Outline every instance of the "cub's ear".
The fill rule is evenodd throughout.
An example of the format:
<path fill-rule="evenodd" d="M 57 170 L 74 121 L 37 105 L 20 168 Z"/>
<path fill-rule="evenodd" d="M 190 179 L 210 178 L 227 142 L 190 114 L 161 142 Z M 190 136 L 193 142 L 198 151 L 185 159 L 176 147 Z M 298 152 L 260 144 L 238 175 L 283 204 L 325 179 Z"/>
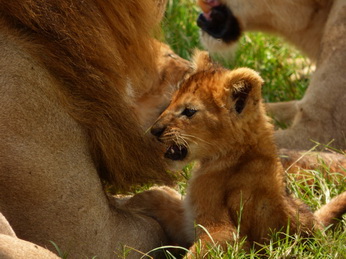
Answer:
<path fill-rule="evenodd" d="M 262 98 L 261 95 L 261 87 L 263 83 L 263 79 L 259 75 L 258 73 L 251 69 L 247 68 L 240 68 L 235 70 L 234 70 L 229 73 L 228 78 L 226 89 L 228 89 L 231 94 L 231 98 L 234 104 L 235 111 L 239 114 L 243 111 L 247 104 L 252 100 L 252 104 L 256 105 Z"/>
<path fill-rule="evenodd" d="M 194 72 L 200 72 L 198 71 L 208 70 L 216 66 L 217 65 L 213 63 L 211 58 L 208 52 L 207 51 L 203 51 L 196 49 L 195 48 L 192 59 L 193 67 Z"/>

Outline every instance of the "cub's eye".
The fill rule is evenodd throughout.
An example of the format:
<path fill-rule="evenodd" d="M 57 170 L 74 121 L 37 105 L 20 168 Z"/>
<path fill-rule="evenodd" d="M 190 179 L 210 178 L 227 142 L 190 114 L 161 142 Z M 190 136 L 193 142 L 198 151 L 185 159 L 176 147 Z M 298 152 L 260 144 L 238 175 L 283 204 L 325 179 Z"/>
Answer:
<path fill-rule="evenodd" d="M 181 114 L 189 118 L 193 116 L 197 111 L 198 110 L 187 108 L 185 108 Z"/>

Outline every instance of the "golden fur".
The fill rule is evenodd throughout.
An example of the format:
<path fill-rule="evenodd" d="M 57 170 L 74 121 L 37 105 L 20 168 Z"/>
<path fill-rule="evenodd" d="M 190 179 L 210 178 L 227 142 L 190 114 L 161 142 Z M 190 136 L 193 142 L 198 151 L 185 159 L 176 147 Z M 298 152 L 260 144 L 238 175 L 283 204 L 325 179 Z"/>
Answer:
<path fill-rule="evenodd" d="M 121 256 L 123 245 L 145 252 L 167 242 L 167 238 L 156 220 L 136 212 L 124 211 L 117 207 L 119 199 L 107 197 L 102 188 L 102 181 L 112 184 L 116 191 L 125 191 L 138 184 L 153 183 L 171 183 L 172 177 L 164 170 L 165 164 L 159 157 L 158 149 L 150 138 L 150 134 L 145 135 L 136 115 L 134 102 L 152 88 L 155 82 L 160 82 L 160 48 L 153 38 L 165 1 L 157 1 L 161 6 L 159 11 L 154 0 L 116 1 L 92 0 L 81 1 L 63 0 L 41 1 L 36 0 L 12 1 L 0 0 L 0 71 L 0 189 L 0 212 L 4 214 L 18 237 L 54 250 L 50 240 L 56 243 L 62 251 L 69 253 L 69 257 L 77 258 L 88 257 L 112 258 Z M 139 255 L 133 251 L 128 255 L 135 258 Z M 130 95 L 131 90 L 136 94 Z"/>
<path fill-rule="evenodd" d="M 143 71 L 154 76 L 154 51 L 153 44 L 149 44 L 151 31 L 157 21 L 149 11 L 153 7 L 154 1 L 120 3 L 101 1 L 91 1 L 87 3 L 68 1 L 56 1 L 44 2 L 30 0 L 26 1 L 2 1 L 2 27 L 8 28 L 9 32 L 23 38 L 24 33 L 28 51 L 54 75 L 64 82 L 58 85 L 59 89 L 64 95 L 64 104 L 69 114 L 87 130 L 92 148 L 93 158 L 100 174 L 119 188 L 126 189 L 132 184 L 141 184 L 151 178 L 163 179 L 163 174 L 156 159 L 143 154 L 153 153 L 154 148 L 133 125 L 137 123 L 132 113 L 126 113 L 126 119 L 118 112 L 128 110 L 128 105 L 124 99 L 127 84 L 146 86 L 142 83 Z M 121 167 L 126 176 L 117 172 Z M 138 148 L 137 143 L 145 143 L 142 147 Z M 136 148 L 129 148 L 135 143 Z M 129 157 L 138 158 L 130 161 Z"/>
<path fill-rule="evenodd" d="M 142 127 L 146 130 L 150 127 L 160 114 L 168 105 L 171 99 L 172 94 L 177 90 L 178 83 L 191 71 L 191 66 L 190 62 L 176 55 L 169 46 L 160 42 L 156 42 L 157 59 L 155 61 L 156 65 L 155 70 L 158 77 L 144 77 L 148 82 L 146 88 L 132 89 L 132 94 L 134 108 Z"/>
<path fill-rule="evenodd" d="M 346 2 L 342 0 L 299 0 L 295 1 L 287 0 L 258 1 L 246 0 L 222 0 L 218 1 L 198 0 L 204 13 L 208 13 L 212 6 L 223 4 L 229 8 L 239 25 L 239 28 L 230 28 L 230 33 L 239 33 L 239 31 L 262 31 L 279 35 L 307 54 L 309 58 L 316 62 L 316 70 L 312 76 L 309 86 L 304 96 L 301 100 L 268 104 L 268 111 L 276 120 L 291 126 L 285 130 L 278 130 L 275 134 L 276 141 L 279 147 L 301 149 L 308 149 L 316 145 L 311 140 L 324 144 L 328 144 L 339 149 L 346 149 L 346 93 L 345 88 L 346 78 L 344 74 L 346 46 Z M 216 40 L 203 31 L 202 40 L 210 51 L 216 51 L 228 49 L 234 41 L 225 43 L 221 40 Z"/>
<path fill-rule="evenodd" d="M 169 211 L 155 210 L 151 212 L 160 223 L 169 224 L 167 213 L 172 213 L 170 221 L 175 223 L 164 227 L 167 233 L 172 228 L 180 230 L 172 239 L 177 240 L 183 236 L 189 242 L 193 236 L 193 222 L 204 226 L 215 242 L 223 246 L 228 242 L 235 240 L 238 227 L 240 237 L 245 237 L 249 246 L 265 243 L 269 240 L 271 231 L 285 231 L 289 224 L 289 234 L 298 233 L 308 237 L 315 230 L 333 223 L 335 218 L 340 218 L 346 211 L 346 192 L 338 196 L 314 214 L 307 206 L 287 192 L 284 179 L 284 170 L 278 157 L 276 146 L 273 139 L 273 127 L 265 113 L 261 95 L 262 80 L 256 72 L 247 68 L 241 68 L 231 71 L 225 69 L 211 62 L 207 53 L 199 51 L 194 58 L 195 72 L 181 84 L 179 90 L 175 93 L 169 106 L 161 115 L 150 131 L 167 146 L 165 156 L 175 164 L 182 165 L 192 161 L 198 161 L 198 166 L 192 173 L 187 192 L 184 213 L 177 197 L 173 199 L 178 209 L 173 212 Z M 203 249 L 211 241 L 208 234 L 201 228 L 197 228 L 197 239 L 201 240 Z M 179 222 L 175 216 L 185 213 L 186 222 Z M 150 191 L 142 196 L 151 202 L 156 199 L 154 194 L 149 200 Z M 161 204 L 171 204 L 163 201 L 165 195 L 161 194 Z M 150 192 L 159 195 L 157 189 Z M 195 245 L 190 250 L 195 253 Z"/>

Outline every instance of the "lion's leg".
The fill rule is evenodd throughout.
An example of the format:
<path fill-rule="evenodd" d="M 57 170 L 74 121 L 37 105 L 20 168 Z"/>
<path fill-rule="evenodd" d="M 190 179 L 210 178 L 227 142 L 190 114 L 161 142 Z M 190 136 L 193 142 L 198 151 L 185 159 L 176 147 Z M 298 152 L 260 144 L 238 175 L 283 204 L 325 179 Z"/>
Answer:
<path fill-rule="evenodd" d="M 266 109 L 268 114 L 273 117 L 274 120 L 280 124 L 290 125 L 292 122 L 297 112 L 297 101 L 295 100 L 293 101 L 284 102 L 268 103 L 266 105 Z"/>
<path fill-rule="evenodd" d="M 123 208 L 143 214 L 153 218 L 158 221 L 172 244 L 188 248 L 193 243 L 193 237 L 189 237 L 185 221 L 183 202 L 181 195 L 174 190 L 168 187 L 154 187 L 154 188 L 136 195 L 123 204 Z"/>
<path fill-rule="evenodd" d="M 31 57 L 17 50 L 16 44 L 11 41 L 7 44 L 1 45 L 6 41 L 1 38 L 0 45 L 3 50 L 0 54 L 0 60 L 9 71 L 19 71 L 11 73 L 1 73 L 0 78 L 0 202 L 1 212 L 9 222 L 18 237 L 40 245 L 56 252 L 51 240 L 64 252 L 68 252 L 70 258 L 91 258 L 95 256 L 102 258 L 121 257 L 123 245 L 133 249 L 127 258 L 140 258 L 138 251 L 145 252 L 166 243 L 167 239 L 159 223 L 152 218 L 135 212 L 131 213 L 125 212 L 109 204 L 90 153 L 90 143 L 88 135 L 82 127 L 71 118 L 61 106 L 60 100 L 56 95 L 56 82 L 47 71 L 32 61 Z"/>
<path fill-rule="evenodd" d="M 324 30 L 324 34 L 321 45 L 321 49 L 316 71 L 313 75 L 309 86 L 303 99 L 297 103 L 298 111 L 290 128 L 286 130 L 276 132 L 275 138 L 280 147 L 288 148 L 305 149 L 313 147 L 316 144 L 310 140 L 313 140 L 322 144 L 327 144 L 332 141 L 331 146 L 341 149 L 346 149 L 346 86 L 346 79 L 344 71 L 346 64 L 345 52 L 346 48 L 346 42 L 345 38 L 346 32 L 346 1 L 339 0 L 334 2 L 326 25 Z"/>
<path fill-rule="evenodd" d="M 53 253 L 46 249 L 33 243 L 19 239 L 14 232 L 12 228 L 5 217 L 0 212 L 0 258 L 5 259 L 17 258 L 36 259 L 40 258 L 53 259 L 59 259 L 59 257 Z"/>
<path fill-rule="evenodd" d="M 312 184 L 314 180 L 311 170 L 315 170 L 318 169 L 318 171 L 323 173 L 324 177 L 328 179 L 336 182 L 340 182 L 346 175 L 344 168 L 346 168 L 346 156 L 338 153 L 309 151 L 305 150 L 280 149 L 279 154 L 282 164 L 287 171 L 292 174 L 298 174 L 294 177 L 302 178 L 307 180 L 309 184 Z"/>
<path fill-rule="evenodd" d="M 8 235 L 9 236 L 16 237 L 15 233 L 7 220 L 2 214 L 1 212 L 0 215 L 0 234 Z"/>
<path fill-rule="evenodd" d="M 141 254 L 167 243 L 167 239 L 158 222 L 154 219 L 136 212 L 126 212 L 116 207 L 110 206 L 104 192 L 96 171 L 92 166 L 91 159 L 79 154 L 86 153 L 87 149 L 70 150 L 64 147 L 59 154 L 50 155 L 48 150 L 41 145 L 40 151 L 25 141 L 20 143 L 35 153 L 20 148 L 20 153 L 10 151 L 19 147 L 4 145 L 0 140 L 0 147 L 5 148 L 11 157 L 16 157 L 14 163 L 9 163 L 10 158 L 3 156 L 0 165 L 0 186 L 1 194 L 0 207 L 4 214 L 11 224 L 18 237 L 32 242 L 56 252 L 50 240 L 54 242 L 64 253 L 68 253 L 70 258 L 90 258 L 94 256 L 102 258 L 118 258 L 124 254 L 128 254 L 127 258 L 139 258 Z M 35 158 L 39 158 L 39 163 Z M 5 159 L 7 163 L 2 163 Z"/>
<path fill-rule="evenodd" d="M 30 259 L 57 259 L 61 258 L 56 255 L 48 250 L 44 248 L 33 243 L 22 240 L 15 237 L 2 234 L 0 234 L 0 258 L 5 259 L 21 258 Z"/>
<path fill-rule="evenodd" d="M 10 151 L 19 148 L 15 146 L 4 145 L 0 140 L 0 147 L 5 148 L 11 157 L 17 159 L 12 163 L 8 163 L 10 158 L 3 156 L 0 165 L 0 185 L 1 195 L 0 206 L 19 238 L 25 239 L 56 252 L 50 241 L 54 242 L 64 252 L 68 253 L 71 258 L 94 257 L 107 258 L 120 257 L 129 251 L 127 258 L 138 258 L 141 254 L 167 243 L 166 235 L 156 220 L 135 211 L 131 212 L 126 212 L 109 204 L 96 171 L 91 163 L 91 159 L 80 154 L 87 154 L 87 145 L 84 149 L 78 147 L 78 142 L 73 143 L 77 149 L 64 147 L 59 154 L 50 155 L 48 150 L 41 145 L 39 150 L 25 141 L 20 142 L 29 150 L 20 149 L 20 153 Z M 74 138 L 78 132 L 74 132 Z M 70 138 L 70 143 L 74 142 Z M 39 158 L 39 163 L 35 158 Z M 5 159 L 7 163 L 3 163 Z"/>

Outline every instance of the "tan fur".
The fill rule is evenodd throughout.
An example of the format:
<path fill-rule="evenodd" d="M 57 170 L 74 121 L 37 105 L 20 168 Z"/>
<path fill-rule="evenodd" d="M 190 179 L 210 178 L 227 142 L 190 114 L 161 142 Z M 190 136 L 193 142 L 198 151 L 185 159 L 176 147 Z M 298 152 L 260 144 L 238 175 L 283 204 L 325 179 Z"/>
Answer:
<path fill-rule="evenodd" d="M 29 259 L 57 259 L 61 258 L 56 255 L 48 250 L 42 247 L 24 240 L 13 237 L 8 235 L 0 234 L 0 258 L 5 259 L 14 259 L 18 258 L 18 259 L 22 258 Z"/>
<path fill-rule="evenodd" d="M 9 236 L 16 237 L 16 236 L 12 228 L 5 217 L 0 213 L 0 234 L 8 235 Z"/>
<path fill-rule="evenodd" d="M 115 258 L 121 256 L 123 245 L 144 252 L 167 242 L 167 237 L 156 220 L 136 212 L 126 212 L 117 207 L 118 199 L 106 196 L 102 186 L 103 182 L 112 183 L 116 191 L 128 191 L 133 185 L 149 183 L 171 183 L 171 177 L 164 171 L 165 164 L 159 157 L 157 148 L 140 126 L 133 108 L 133 100 L 128 94 L 130 88 L 138 90 L 153 87 L 147 78 L 159 83 L 157 68 L 159 52 L 157 42 L 151 39 L 162 12 L 157 11 L 154 0 L 128 1 L 115 1 L 93 0 L 80 1 L 64 0 L 40 1 L 36 0 L 12 1 L 0 0 L 0 205 L 0 210 L 10 223 L 18 237 L 55 250 L 49 240 L 53 241 L 72 258 L 90 258 L 96 255 L 100 258 Z M 138 254 L 132 250 L 128 257 L 138 258 Z"/>
<path fill-rule="evenodd" d="M 342 154 L 337 153 L 308 151 L 299 150 L 279 149 L 279 155 L 280 159 L 283 166 L 288 173 L 295 174 L 294 178 L 304 178 L 308 184 L 313 184 L 314 181 L 311 169 L 322 173 L 324 178 L 333 181 L 337 183 L 344 180 L 346 176 L 346 156 Z"/>
<path fill-rule="evenodd" d="M 346 65 L 346 18 L 346 2 L 342 0 L 299 0 L 295 1 L 287 0 L 244 0 L 220 0 L 220 2 L 228 6 L 239 22 L 242 31 L 262 31 L 280 35 L 308 55 L 312 60 L 317 62 L 315 72 L 312 76 L 309 86 L 302 100 L 268 104 L 268 112 L 281 122 L 291 126 L 285 130 L 280 130 L 275 133 L 276 142 L 280 147 L 300 149 L 308 149 L 315 145 L 311 140 L 324 144 L 328 144 L 332 141 L 331 146 L 341 149 L 346 149 L 346 93 L 345 89 L 346 79 L 344 72 Z M 202 40 L 209 50 L 216 51 L 229 48 L 229 45 L 213 38 L 203 32 Z M 208 5 L 204 3 L 200 4 L 204 10 L 208 10 Z"/>
<path fill-rule="evenodd" d="M 0 213 L 0 258 L 5 259 L 23 258 L 34 259 L 43 258 L 52 259 L 56 259 L 61 258 L 44 248 L 34 244 L 17 238 L 12 228 L 9 224 L 6 218 Z"/>
<path fill-rule="evenodd" d="M 262 80 L 256 72 L 247 68 L 241 68 L 231 71 L 225 69 L 211 63 L 206 53 L 200 52 L 195 57 L 196 70 L 188 79 L 183 82 L 167 108 L 152 127 L 151 132 L 172 151 L 171 147 L 177 145 L 182 150 L 187 148 L 187 155 L 180 158 L 182 164 L 197 160 L 199 165 L 192 173 L 185 201 L 187 226 L 190 230 L 190 239 L 192 234 L 193 222 L 204 226 L 215 242 L 223 246 L 237 239 L 237 229 L 240 228 L 239 237 L 246 237 L 249 245 L 267 243 L 273 231 L 285 231 L 289 224 L 289 234 L 299 233 L 305 236 L 311 235 L 313 231 L 331 223 L 333 218 L 337 218 L 346 212 L 346 192 L 317 212 L 316 216 L 300 201 L 294 198 L 287 192 L 284 179 L 284 171 L 279 159 L 273 137 L 273 127 L 265 113 L 261 95 Z M 203 248 L 212 243 L 207 233 L 197 227 L 197 239 L 201 240 Z M 186 115 L 186 108 L 196 110 L 192 116 Z M 156 219 L 164 216 L 156 214 Z M 195 245 L 190 250 L 195 253 Z"/>

